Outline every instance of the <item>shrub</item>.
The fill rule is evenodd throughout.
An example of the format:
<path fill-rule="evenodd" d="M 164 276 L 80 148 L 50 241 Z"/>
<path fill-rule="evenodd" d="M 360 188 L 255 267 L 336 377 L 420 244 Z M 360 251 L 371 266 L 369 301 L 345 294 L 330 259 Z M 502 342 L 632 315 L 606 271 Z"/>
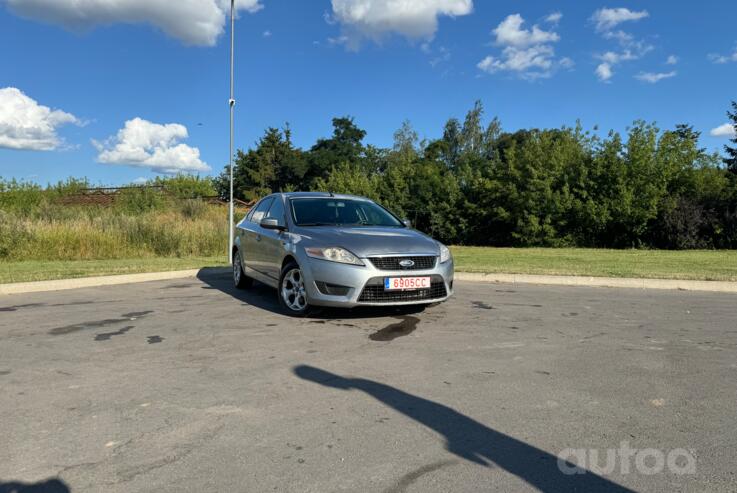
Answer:
<path fill-rule="evenodd" d="M 10 213 L 11 211 L 23 214 L 29 214 L 35 210 L 43 198 L 44 192 L 40 185 L 33 183 L 13 180 L 2 180 L 0 177 L 0 209 Z"/>
<path fill-rule="evenodd" d="M 172 177 L 157 177 L 150 183 L 154 185 L 163 186 L 167 193 L 176 198 L 181 199 L 187 199 L 207 197 L 212 197 L 218 195 L 214 186 L 213 179 L 209 177 L 203 177 L 180 174 Z"/>
<path fill-rule="evenodd" d="M 32 238 L 32 233 L 24 223 L 14 216 L 4 211 L 0 210 L 0 259 L 7 259 L 15 257 L 21 247 L 29 242 Z"/>
<path fill-rule="evenodd" d="M 710 222 L 704 207 L 680 196 L 672 208 L 664 209 L 658 220 L 657 236 L 654 242 L 658 247 L 672 249 L 702 249 L 714 246 L 707 242 L 706 238 L 703 234 L 703 229 Z"/>
<path fill-rule="evenodd" d="M 201 217 L 206 211 L 207 205 L 200 199 L 186 199 L 181 202 L 179 209 L 181 213 L 185 218 L 190 219 L 196 219 Z"/>
<path fill-rule="evenodd" d="M 144 186 L 123 189 L 120 193 L 115 205 L 116 208 L 130 214 L 138 214 L 150 211 L 163 209 L 168 204 L 162 191 Z"/>

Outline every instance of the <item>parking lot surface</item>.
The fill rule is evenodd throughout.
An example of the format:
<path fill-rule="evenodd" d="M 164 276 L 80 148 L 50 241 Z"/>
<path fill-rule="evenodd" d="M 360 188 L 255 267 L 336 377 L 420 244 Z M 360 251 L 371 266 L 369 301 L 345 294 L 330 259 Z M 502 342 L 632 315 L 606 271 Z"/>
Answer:
<path fill-rule="evenodd" d="M 262 286 L 241 293 L 232 289 L 227 276 L 211 272 L 194 279 L 0 297 L 0 491 L 40 482 L 50 491 L 378 492 L 577 491 L 735 491 L 737 482 L 737 310 L 734 295 L 593 288 L 575 288 L 459 283 L 451 301 L 421 311 L 378 309 L 350 311 L 328 310 L 304 319 L 286 318 L 277 307 L 275 292 Z M 613 467 L 607 469 L 607 453 L 622 448 L 651 451 L 645 464 L 615 454 Z M 599 473 L 571 474 L 570 464 L 559 464 L 558 455 L 581 457 Z M 682 452 L 676 468 L 657 464 L 675 450 Z M 591 456 L 598 454 L 600 470 Z"/>

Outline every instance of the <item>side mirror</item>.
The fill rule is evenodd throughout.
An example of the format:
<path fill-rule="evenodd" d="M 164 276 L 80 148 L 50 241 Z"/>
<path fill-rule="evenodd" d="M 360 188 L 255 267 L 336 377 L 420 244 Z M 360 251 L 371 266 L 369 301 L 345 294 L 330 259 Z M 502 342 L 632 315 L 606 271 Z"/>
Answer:
<path fill-rule="evenodd" d="M 405 226 L 405 227 L 410 228 L 412 227 L 412 224 L 410 220 L 411 219 L 403 219 L 402 222 Z"/>
<path fill-rule="evenodd" d="M 265 229 L 274 230 L 285 231 L 286 227 L 280 224 L 278 220 L 273 218 L 267 218 L 260 221 L 260 226 Z"/>

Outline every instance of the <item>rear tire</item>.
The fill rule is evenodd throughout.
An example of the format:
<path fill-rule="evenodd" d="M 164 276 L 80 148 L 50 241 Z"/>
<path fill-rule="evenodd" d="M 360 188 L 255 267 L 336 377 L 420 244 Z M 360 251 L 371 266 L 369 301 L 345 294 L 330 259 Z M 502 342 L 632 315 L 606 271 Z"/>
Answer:
<path fill-rule="evenodd" d="M 289 262 L 282 270 L 279 283 L 278 292 L 279 303 L 282 307 L 289 315 L 297 317 L 304 317 L 310 312 L 311 308 L 308 302 L 304 277 L 299 265 L 295 262 Z"/>
<path fill-rule="evenodd" d="M 250 288 L 253 284 L 253 279 L 246 276 L 242 266 L 240 253 L 237 249 L 233 256 L 233 264 L 232 268 L 233 274 L 233 280 L 234 284 L 237 289 L 245 289 Z"/>

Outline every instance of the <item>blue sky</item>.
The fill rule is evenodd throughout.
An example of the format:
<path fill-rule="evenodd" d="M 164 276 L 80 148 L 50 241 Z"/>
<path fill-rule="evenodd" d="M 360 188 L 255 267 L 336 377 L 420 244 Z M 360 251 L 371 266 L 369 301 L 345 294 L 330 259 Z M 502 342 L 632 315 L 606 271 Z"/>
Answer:
<path fill-rule="evenodd" d="M 703 132 L 702 146 L 718 150 L 728 139 L 726 111 L 737 94 L 737 3 L 718 0 L 697 2 L 649 1 L 636 2 L 417 0 L 405 2 L 405 10 L 396 13 L 388 0 L 237 0 L 241 9 L 236 26 L 236 142 L 239 149 L 252 145 L 267 126 L 291 125 L 295 144 L 306 147 L 331 133 L 331 118 L 350 114 L 368 133 L 366 142 L 386 147 L 403 120 L 408 119 L 422 137 L 439 137 L 447 117 L 461 117 L 480 98 L 489 116 L 498 115 L 505 130 L 572 125 L 580 118 L 585 128 L 624 130 L 635 118 L 657 122 L 662 129 L 687 121 Z M 115 9 L 94 8 L 103 0 L 91 0 L 83 12 L 70 0 L 0 0 L 0 175 L 44 182 L 85 175 L 97 183 L 120 184 L 180 169 L 216 175 L 228 161 L 228 39 L 222 10 L 228 0 L 192 0 L 197 9 L 167 11 L 163 0 L 119 0 Z"/>

